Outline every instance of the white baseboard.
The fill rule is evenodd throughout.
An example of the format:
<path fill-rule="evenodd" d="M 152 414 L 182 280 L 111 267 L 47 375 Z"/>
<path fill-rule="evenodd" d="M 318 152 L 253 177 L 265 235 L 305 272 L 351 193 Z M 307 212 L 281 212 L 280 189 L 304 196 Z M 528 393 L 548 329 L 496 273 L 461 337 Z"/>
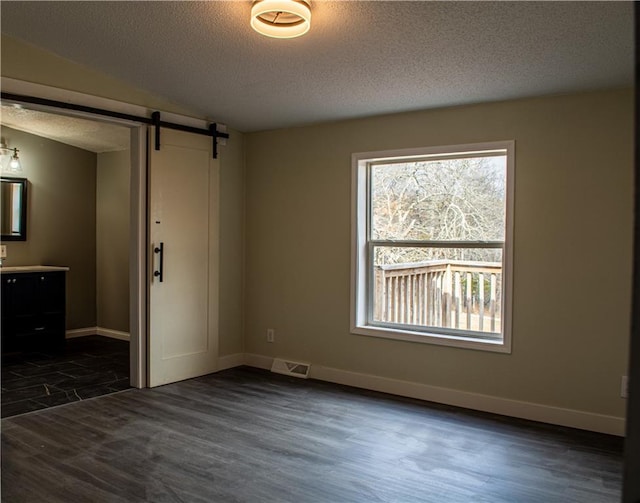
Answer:
<path fill-rule="evenodd" d="M 65 336 L 66 339 L 88 336 L 92 335 L 96 335 L 97 331 L 97 327 L 88 327 L 86 328 L 67 330 Z"/>
<path fill-rule="evenodd" d="M 68 339 L 93 335 L 99 335 L 116 339 L 130 341 L 130 333 L 99 327 L 88 327 L 86 328 L 67 330 L 65 337 Z"/>
<path fill-rule="evenodd" d="M 237 353 L 235 354 L 227 355 L 219 357 L 217 361 L 217 367 L 218 371 L 224 370 L 235 367 L 240 366 L 245 364 L 245 354 L 241 353 Z"/>
<path fill-rule="evenodd" d="M 521 401 L 433 386 L 320 366 L 312 364 L 309 377 L 314 379 L 412 398 L 518 418 L 621 436 L 625 435 L 625 419 L 618 417 Z M 244 365 L 270 370 L 273 358 L 254 354 L 245 354 Z"/>
<path fill-rule="evenodd" d="M 270 370 L 273 362 L 273 358 L 261 355 L 245 353 L 244 356 L 244 364 L 252 367 Z"/>
<path fill-rule="evenodd" d="M 513 417 L 621 436 L 625 434 L 625 422 L 623 418 L 509 399 L 410 382 L 312 365 L 310 374 L 311 378 L 387 393 L 434 402 Z"/>
<path fill-rule="evenodd" d="M 115 339 L 129 341 L 130 339 L 130 334 L 127 332 L 120 331 L 99 327 L 97 327 L 97 335 L 108 337 Z"/>

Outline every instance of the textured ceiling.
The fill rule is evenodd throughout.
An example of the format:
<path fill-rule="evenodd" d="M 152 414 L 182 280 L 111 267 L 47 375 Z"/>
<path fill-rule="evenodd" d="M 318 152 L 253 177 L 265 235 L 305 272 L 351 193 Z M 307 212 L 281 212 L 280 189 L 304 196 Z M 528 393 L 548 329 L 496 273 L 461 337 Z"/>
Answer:
<path fill-rule="evenodd" d="M 165 2 L 12 2 L 1 2 L 2 32 L 112 76 L 242 131 L 255 131 L 378 114 L 548 94 L 633 85 L 633 6 L 631 2 L 490 2 L 312 1 L 312 30 L 299 39 L 277 40 L 258 35 L 249 26 L 250 1 Z"/>
<path fill-rule="evenodd" d="M 31 110 L 25 108 L 8 105 L 1 105 L 1 124 L 6 126 L 74 146 L 86 150 L 98 153 L 124 150 L 129 148 L 130 136 L 130 130 L 122 126 L 117 126 L 107 123 Z M 8 145 L 12 147 L 17 145 Z"/>

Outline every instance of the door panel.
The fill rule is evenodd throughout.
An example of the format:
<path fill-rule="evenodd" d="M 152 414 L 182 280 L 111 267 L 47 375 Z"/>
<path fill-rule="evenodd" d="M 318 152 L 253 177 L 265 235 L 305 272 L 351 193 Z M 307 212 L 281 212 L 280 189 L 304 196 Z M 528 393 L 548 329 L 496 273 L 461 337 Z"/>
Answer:
<path fill-rule="evenodd" d="M 218 298 L 213 291 L 217 275 L 217 236 L 211 235 L 216 232 L 217 208 L 215 190 L 217 186 L 217 162 L 211 158 L 211 138 L 168 130 L 162 130 L 161 151 L 155 151 L 151 145 L 149 178 L 151 266 L 149 343 L 149 386 L 155 386 L 201 375 L 215 371 L 217 358 L 217 320 L 210 314 L 217 312 L 209 307 Z M 162 247 L 162 280 L 153 273 L 160 270 L 160 254 L 153 251 Z"/>

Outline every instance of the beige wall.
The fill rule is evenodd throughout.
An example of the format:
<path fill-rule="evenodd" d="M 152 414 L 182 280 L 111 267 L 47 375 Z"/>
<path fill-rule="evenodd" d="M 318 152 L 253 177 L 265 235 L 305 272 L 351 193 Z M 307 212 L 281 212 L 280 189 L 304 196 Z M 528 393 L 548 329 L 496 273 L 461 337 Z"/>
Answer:
<path fill-rule="evenodd" d="M 241 133 L 231 130 L 228 145 L 220 148 L 220 263 L 219 355 L 222 356 L 243 352 L 243 299 L 244 241 L 244 137 Z"/>
<path fill-rule="evenodd" d="M 129 277 L 130 165 L 130 150 L 125 151 L 101 153 L 97 155 L 96 194 L 96 249 L 97 291 L 96 295 L 97 309 L 97 327 L 129 333 Z"/>
<path fill-rule="evenodd" d="M 6 35 L 2 35 L 0 45 L 2 66 L 1 71 L 3 76 L 25 81 L 88 94 L 105 98 L 115 99 L 123 102 L 145 106 L 154 109 L 194 116 L 193 112 L 147 92 L 128 85 L 119 80 L 20 41 Z"/>
<path fill-rule="evenodd" d="M 7 258 L 3 265 L 54 265 L 71 267 L 67 277 L 67 329 L 90 327 L 96 326 L 96 244 L 95 240 L 96 226 L 96 154 L 41 137 L 2 127 L 1 135 L 9 146 L 19 148 L 23 171 L 21 176 L 29 180 L 28 193 L 27 242 L 7 242 Z"/>
<path fill-rule="evenodd" d="M 61 265 L 71 267 L 67 277 L 67 329 L 98 327 L 125 332 L 129 332 L 129 184 L 130 156 L 129 151 L 96 154 L 37 136 L 3 127 L 2 136 L 9 144 L 18 146 L 24 171 L 21 176 L 29 179 L 27 242 L 6 242 L 9 253 L 4 265 Z"/>
<path fill-rule="evenodd" d="M 246 135 L 246 253 L 245 350 L 249 353 L 290 358 L 330 367 L 509 399 L 623 417 L 625 401 L 619 397 L 621 375 L 626 374 L 628 354 L 632 229 L 633 92 L 615 91 L 523 100 L 401 114 Z M 502 354 L 358 336 L 349 333 L 350 279 L 350 198 L 351 154 L 356 152 L 469 143 L 512 139 L 516 141 L 513 354 Z M 276 329 L 276 343 L 266 344 L 266 328 Z"/>

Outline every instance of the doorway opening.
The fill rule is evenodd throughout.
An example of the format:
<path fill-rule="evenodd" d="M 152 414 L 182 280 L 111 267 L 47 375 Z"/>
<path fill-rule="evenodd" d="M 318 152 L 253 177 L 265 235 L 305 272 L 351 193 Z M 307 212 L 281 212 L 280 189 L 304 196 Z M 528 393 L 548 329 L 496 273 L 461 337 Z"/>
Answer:
<path fill-rule="evenodd" d="M 139 311 L 139 261 L 136 252 L 140 223 L 133 218 L 139 199 L 138 166 L 141 126 L 77 117 L 3 103 L 1 131 L 4 142 L 20 149 L 22 172 L 10 175 L 28 179 L 27 206 L 27 236 L 25 241 L 2 242 L 8 247 L 2 270 L 3 280 L 13 273 L 15 278 L 24 279 L 31 270 L 14 266 L 55 266 L 66 268 L 63 316 L 66 326 L 58 343 L 39 337 L 18 338 L 5 345 L 5 315 L 9 315 L 3 301 L 2 417 L 18 414 L 115 392 L 133 386 L 144 386 L 140 334 L 137 320 L 147 316 Z"/>

